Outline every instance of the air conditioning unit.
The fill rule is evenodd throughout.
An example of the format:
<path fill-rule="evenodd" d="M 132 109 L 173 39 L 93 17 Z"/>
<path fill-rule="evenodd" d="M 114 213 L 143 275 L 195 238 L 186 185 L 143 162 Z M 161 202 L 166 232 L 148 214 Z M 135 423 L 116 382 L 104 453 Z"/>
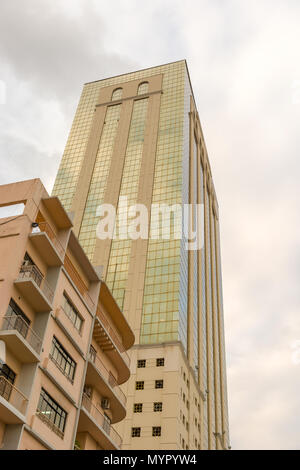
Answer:
<path fill-rule="evenodd" d="M 109 409 L 110 407 L 110 400 L 107 398 L 103 398 L 101 401 L 101 405 L 102 409 Z"/>

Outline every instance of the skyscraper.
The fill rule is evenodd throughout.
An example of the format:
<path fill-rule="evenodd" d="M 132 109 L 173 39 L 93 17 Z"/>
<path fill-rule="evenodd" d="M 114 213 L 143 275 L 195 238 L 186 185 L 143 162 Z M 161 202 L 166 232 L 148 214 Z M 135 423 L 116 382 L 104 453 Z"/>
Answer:
<path fill-rule="evenodd" d="M 119 428 L 125 449 L 220 449 L 229 447 L 223 312 L 218 206 L 204 139 L 192 89 L 186 60 L 172 63 L 85 84 L 52 193 L 59 196 L 67 211 L 73 213 L 74 230 L 93 265 L 103 267 L 103 276 L 135 334 L 136 343 L 131 352 L 131 377 L 124 389 L 127 396 L 127 416 Z M 100 204 L 112 204 L 121 218 L 124 210 L 123 200 L 126 195 L 128 205 L 143 204 L 150 212 L 153 205 L 202 204 L 204 208 L 204 222 L 201 227 L 204 238 L 203 249 L 187 250 L 185 238 L 166 237 L 163 225 L 160 237 L 112 239 L 100 240 L 96 234 Z M 195 210 L 189 215 L 195 223 Z"/>

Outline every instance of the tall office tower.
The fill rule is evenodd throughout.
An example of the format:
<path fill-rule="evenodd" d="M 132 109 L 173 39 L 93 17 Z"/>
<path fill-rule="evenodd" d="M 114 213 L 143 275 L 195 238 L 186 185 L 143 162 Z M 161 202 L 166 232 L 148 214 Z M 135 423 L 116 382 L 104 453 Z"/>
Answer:
<path fill-rule="evenodd" d="M 135 334 L 136 342 L 131 351 L 131 377 L 124 389 L 127 397 L 127 416 L 118 429 L 123 438 L 123 449 L 225 449 L 229 446 L 221 272 L 218 206 L 202 131 L 185 60 L 172 63 L 85 84 L 52 193 L 59 196 L 67 211 L 72 212 L 75 232 L 94 266 L 104 265 L 103 276 Z M 164 217 L 160 237 L 99 239 L 96 230 L 99 220 L 99 204 L 110 204 L 116 208 L 118 217 L 125 219 L 125 195 L 129 206 L 142 203 L 149 210 L 159 203 L 165 207 L 198 203 L 204 206 L 204 222 L 199 230 L 204 237 L 204 248 L 196 250 L 187 250 L 185 238 L 168 237 L 168 223 Z M 189 216 L 195 222 L 195 209 Z"/>

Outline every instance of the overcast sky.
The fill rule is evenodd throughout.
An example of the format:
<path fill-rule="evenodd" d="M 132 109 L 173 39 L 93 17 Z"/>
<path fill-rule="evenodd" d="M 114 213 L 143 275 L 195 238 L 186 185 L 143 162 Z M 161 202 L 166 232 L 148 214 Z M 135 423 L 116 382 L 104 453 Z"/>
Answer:
<path fill-rule="evenodd" d="M 31 178 L 40 177 L 50 193 L 83 84 L 89 81 L 186 58 L 189 69 L 208 150 L 220 208 L 231 440 L 233 449 L 300 449 L 300 367 L 296 344 L 300 339 L 300 246 L 299 196 L 300 100 L 300 4 L 299 0 L 144 0 L 0 0 L 0 184 Z"/>

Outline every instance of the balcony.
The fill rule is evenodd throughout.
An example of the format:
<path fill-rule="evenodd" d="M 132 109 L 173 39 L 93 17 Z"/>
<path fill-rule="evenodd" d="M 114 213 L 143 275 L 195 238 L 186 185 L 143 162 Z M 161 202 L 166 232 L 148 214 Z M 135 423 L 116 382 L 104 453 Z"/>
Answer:
<path fill-rule="evenodd" d="M 73 264 L 70 259 L 67 255 L 65 255 L 64 266 L 68 274 L 75 285 L 82 296 L 84 300 L 90 309 L 90 310 L 94 310 L 95 305 L 89 294 L 88 289 L 88 288 L 84 282 Z"/>
<path fill-rule="evenodd" d="M 94 440 L 98 442 L 101 447 L 107 450 L 119 450 L 122 442 L 121 438 L 112 426 L 104 415 L 91 401 L 85 393 L 83 396 L 80 415 L 77 433 L 86 432 L 90 434 Z"/>
<path fill-rule="evenodd" d="M 64 253 L 64 249 L 55 233 L 47 222 L 39 222 L 37 227 L 33 228 L 32 232 L 29 237 L 30 237 L 32 243 L 44 259 L 48 266 L 61 266 L 63 263 Z"/>
<path fill-rule="evenodd" d="M 51 310 L 52 303 L 54 294 L 53 295 L 53 291 L 39 270 L 36 265 L 23 265 L 21 268 L 18 279 L 15 281 L 15 285 L 20 292 L 28 301 L 32 306 L 36 312 L 42 312 Z"/>
<path fill-rule="evenodd" d="M 97 354 L 96 355 L 91 352 L 89 354 L 89 359 L 86 377 L 86 383 L 99 390 L 99 391 L 103 397 L 107 397 L 110 401 L 110 407 L 112 414 L 112 423 L 118 422 L 125 418 L 126 414 L 126 398 L 115 378 L 110 371 L 109 372 Z"/>
<path fill-rule="evenodd" d="M 0 416 L 2 421 L 7 424 L 17 424 L 25 422 L 25 416 L 27 409 L 28 403 L 28 399 L 12 384 L 4 377 L 0 375 Z"/>
<path fill-rule="evenodd" d="M 0 339 L 5 341 L 6 344 L 16 357 L 23 363 L 29 363 L 38 362 L 40 359 L 39 355 L 41 350 L 42 342 L 41 338 L 33 331 L 22 317 L 18 315 L 14 315 L 10 316 L 4 316 L 0 331 Z"/>
<path fill-rule="evenodd" d="M 121 342 L 118 335 L 113 327 L 104 314 L 98 309 L 97 312 L 93 335 L 99 345 L 103 351 L 107 353 L 109 357 L 115 365 L 119 373 L 118 383 L 123 383 L 128 380 L 130 373 L 130 359 Z"/>

